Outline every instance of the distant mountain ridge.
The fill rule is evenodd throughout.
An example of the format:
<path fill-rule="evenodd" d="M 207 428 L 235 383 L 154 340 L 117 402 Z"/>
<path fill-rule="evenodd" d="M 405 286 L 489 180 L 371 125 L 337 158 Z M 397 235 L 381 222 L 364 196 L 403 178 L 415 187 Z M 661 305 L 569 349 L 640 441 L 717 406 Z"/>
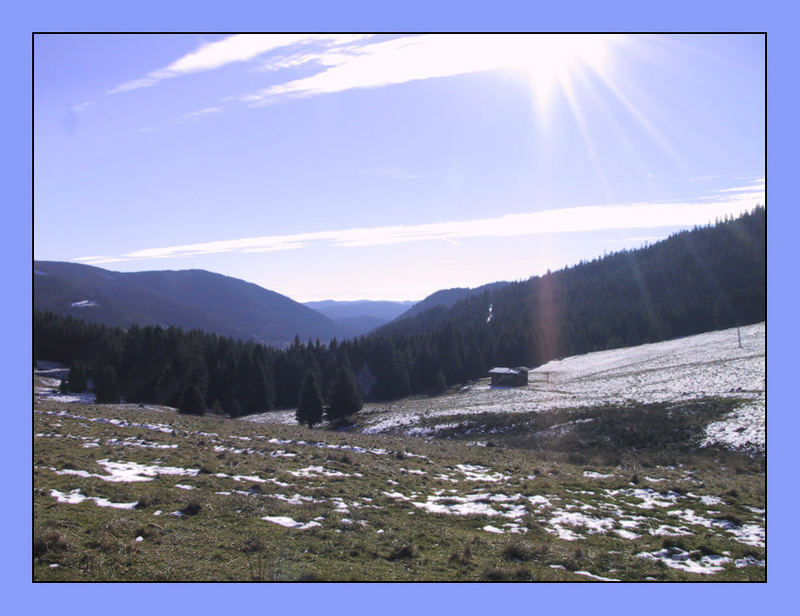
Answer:
<path fill-rule="evenodd" d="M 89 322 L 128 328 L 133 324 L 175 326 L 185 329 L 198 329 L 244 340 L 280 347 L 290 344 L 296 335 L 305 340 L 318 338 L 323 341 L 347 336 L 347 328 L 342 328 L 325 316 L 283 295 L 238 279 L 202 270 L 158 271 L 122 273 L 77 263 L 34 261 L 34 309 L 81 318 Z"/>
<path fill-rule="evenodd" d="M 394 319 L 416 303 L 412 301 L 386 301 L 360 300 L 350 301 L 322 300 L 318 301 L 305 302 L 304 305 L 315 310 L 333 320 L 346 333 L 347 337 L 356 337 L 369 332 Z"/>

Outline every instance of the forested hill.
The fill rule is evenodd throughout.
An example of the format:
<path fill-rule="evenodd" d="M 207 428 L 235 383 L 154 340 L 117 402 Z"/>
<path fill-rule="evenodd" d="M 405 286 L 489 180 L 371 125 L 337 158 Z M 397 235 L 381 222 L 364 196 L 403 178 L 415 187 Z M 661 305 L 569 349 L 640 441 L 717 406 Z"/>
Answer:
<path fill-rule="evenodd" d="M 676 234 L 649 247 L 616 253 L 542 276 L 473 294 L 448 308 L 440 306 L 407 319 L 399 319 L 378 330 L 381 335 L 441 334 L 450 330 L 479 347 L 485 361 L 507 365 L 538 365 L 552 359 L 602 349 L 639 344 L 766 320 L 766 211 L 760 207 L 740 218 Z"/>
<path fill-rule="evenodd" d="M 461 300 L 472 295 L 478 295 L 486 292 L 490 292 L 507 286 L 509 283 L 505 281 L 499 281 L 474 288 L 457 288 L 443 289 L 435 292 L 414 305 L 397 317 L 399 319 L 405 319 L 419 315 L 434 308 L 439 308 L 439 312 L 443 312 L 442 309 L 448 309 Z M 431 315 L 427 315 L 429 320 Z"/>
<path fill-rule="evenodd" d="M 158 271 L 123 273 L 75 263 L 34 261 L 34 308 L 83 319 L 88 322 L 127 328 L 134 324 L 145 325 L 176 326 L 185 329 L 198 329 L 244 340 L 280 347 L 289 345 L 297 334 L 304 340 L 319 338 L 326 342 L 346 332 L 325 316 L 280 294 L 238 279 L 202 270 Z"/>

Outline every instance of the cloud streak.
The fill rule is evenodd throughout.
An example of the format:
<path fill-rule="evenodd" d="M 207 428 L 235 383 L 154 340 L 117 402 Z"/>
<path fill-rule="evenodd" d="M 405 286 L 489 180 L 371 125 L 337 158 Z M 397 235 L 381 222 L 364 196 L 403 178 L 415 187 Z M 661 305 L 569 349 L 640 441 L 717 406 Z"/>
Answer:
<path fill-rule="evenodd" d="M 143 77 L 125 82 L 110 90 L 108 94 L 115 94 L 152 86 L 164 80 L 194 73 L 218 69 L 233 63 L 250 61 L 266 53 L 299 44 L 320 41 L 329 44 L 340 44 L 364 38 L 369 35 L 348 35 L 328 34 L 318 35 L 296 34 L 242 34 L 230 36 L 218 41 L 202 45 L 194 51 L 181 57 L 165 67 L 152 71 Z"/>
<path fill-rule="evenodd" d="M 452 76 L 484 71 L 514 68 L 521 69 L 539 82 L 550 81 L 562 75 L 566 68 L 584 65 L 599 70 L 608 57 L 608 44 L 616 38 L 612 35 L 416 35 L 346 47 L 331 48 L 292 56 L 269 64 L 266 68 L 282 68 L 315 63 L 327 68 L 314 75 L 272 86 L 242 97 L 241 101 L 254 105 L 266 104 L 283 97 L 305 97 L 360 88 L 372 88 L 426 79 Z"/>
<path fill-rule="evenodd" d="M 710 223 L 727 216 L 736 216 L 764 202 L 763 183 L 757 183 L 750 187 L 742 187 L 738 193 L 719 194 L 715 200 L 681 203 L 634 204 L 578 207 L 508 215 L 491 218 L 413 225 L 402 225 L 323 231 L 294 234 L 252 237 L 137 250 L 123 255 L 79 257 L 75 261 L 93 264 L 198 256 L 225 253 L 257 253 L 292 250 L 313 246 L 350 248 L 371 247 L 426 241 L 442 241 L 455 242 L 462 239 L 511 237 L 627 229 L 643 229 L 663 227 L 688 227 Z"/>

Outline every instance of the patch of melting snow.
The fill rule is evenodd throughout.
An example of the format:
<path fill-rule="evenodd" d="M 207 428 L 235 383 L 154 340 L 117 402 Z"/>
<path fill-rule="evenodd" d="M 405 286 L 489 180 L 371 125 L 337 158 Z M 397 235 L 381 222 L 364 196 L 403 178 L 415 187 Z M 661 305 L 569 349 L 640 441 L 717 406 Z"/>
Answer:
<path fill-rule="evenodd" d="M 634 489 L 626 489 L 606 490 L 605 493 L 610 496 L 615 497 L 621 494 L 627 496 L 633 497 L 642 501 L 641 503 L 626 503 L 632 506 L 643 509 L 652 509 L 656 507 L 667 507 L 675 504 L 679 498 L 683 498 L 680 494 L 671 491 L 666 493 L 659 492 L 650 488 L 636 488 Z"/>
<path fill-rule="evenodd" d="M 761 452 L 765 449 L 765 406 L 762 400 L 757 403 L 752 403 L 743 405 L 728 414 L 721 420 L 707 425 L 705 429 L 705 438 L 701 444 L 701 448 L 717 444 L 736 450 L 751 450 Z"/>
<path fill-rule="evenodd" d="M 249 476 L 245 475 L 236 475 L 231 477 L 233 480 L 238 482 L 245 481 L 249 481 L 259 483 L 265 483 L 268 481 L 260 477 L 261 476 L 253 475 Z"/>
<path fill-rule="evenodd" d="M 691 553 L 676 547 L 671 547 L 655 552 L 645 552 L 637 554 L 638 557 L 659 561 L 669 567 L 692 573 L 710 575 L 724 570 L 724 565 L 732 560 L 728 557 L 717 555 L 710 555 L 702 556 L 698 561 L 693 558 L 699 553 Z"/>
<path fill-rule="evenodd" d="M 237 448 L 220 445 L 216 445 L 213 449 L 216 453 L 227 452 L 237 454 L 243 454 L 247 450 Z"/>
<path fill-rule="evenodd" d="M 725 530 L 732 535 L 740 543 L 757 547 L 765 547 L 765 530 L 762 526 L 755 524 L 745 524 L 740 527 L 739 526 L 725 527 Z"/>
<path fill-rule="evenodd" d="M 386 496 L 398 500 L 408 501 L 412 498 L 416 497 L 413 492 L 411 497 L 406 496 L 399 492 L 391 492 L 381 491 Z"/>
<path fill-rule="evenodd" d="M 55 489 L 51 489 L 50 496 L 54 497 L 61 503 L 78 504 L 86 500 L 94 501 L 97 506 L 131 510 L 138 504 L 138 502 L 126 503 L 115 503 L 103 498 L 86 496 L 80 493 L 80 489 L 75 489 L 68 493 L 63 493 Z"/>
<path fill-rule="evenodd" d="M 584 471 L 583 476 L 587 478 L 600 479 L 606 479 L 615 477 L 615 474 L 603 474 L 598 472 L 592 471 Z"/>
<path fill-rule="evenodd" d="M 127 437 L 121 440 L 116 438 L 106 439 L 106 445 L 114 445 L 131 446 L 154 449 L 173 449 L 178 448 L 178 444 L 165 444 L 134 438 L 136 437 Z"/>
<path fill-rule="evenodd" d="M 750 555 L 749 555 L 741 559 L 737 559 L 734 563 L 736 568 L 741 568 L 749 566 L 765 567 L 765 561 L 757 559 Z"/>
<path fill-rule="evenodd" d="M 411 414 L 405 414 L 391 415 L 387 417 L 380 418 L 366 427 L 361 431 L 365 434 L 377 434 L 398 428 L 418 423 L 421 417 L 420 414 L 415 413 Z"/>
<path fill-rule="evenodd" d="M 187 490 L 192 490 L 197 489 L 196 487 L 191 485 L 185 484 L 175 484 L 175 487 L 180 489 Z"/>
<path fill-rule="evenodd" d="M 632 540 L 636 540 L 642 536 L 631 531 L 623 529 L 615 529 L 613 532 L 623 539 Z"/>
<path fill-rule="evenodd" d="M 296 521 L 292 518 L 284 516 L 265 516 L 260 519 L 267 521 L 289 528 L 294 528 L 302 530 L 322 525 L 320 523 L 314 520 L 304 523 Z"/>
<path fill-rule="evenodd" d="M 662 525 L 657 528 L 650 531 L 650 534 L 654 536 L 674 536 L 691 535 L 692 531 L 683 526 L 679 527 L 668 525 Z"/>
<path fill-rule="evenodd" d="M 74 475 L 86 478 L 98 478 L 110 482 L 127 482 L 150 481 L 159 475 L 184 475 L 193 476 L 199 474 L 199 469 L 186 469 L 178 467 L 170 467 L 154 465 L 146 465 L 133 462 L 114 462 L 105 459 L 96 461 L 109 474 L 105 475 L 96 474 L 83 470 L 72 469 L 52 470 L 59 475 Z"/>
<path fill-rule="evenodd" d="M 481 515 L 489 517 L 500 516 L 515 519 L 523 517 L 527 512 L 524 505 L 517 505 L 507 504 L 508 501 L 517 499 L 503 495 L 473 494 L 464 497 L 450 496 L 428 496 L 426 502 L 411 501 L 413 505 L 430 513 L 457 515 Z M 496 510 L 490 503 L 503 503 L 498 506 L 506 511 Z M 521 498 L 520 494 L 516 496 Z"/>
<path fill-rule="evenodd" d="M 339 497 L 335 497 L 330 499 L 334 506 L 334 511 L 340 513 L 349 513 L 349 509 L 347 504 Z"/>
<path fill-rule="evenodd" d="M 294 442 L 291 440 L 276 438 L 272 438 L 267 441 L 268 443 L 275 444 L 284 445 L 291 444 Z"/>
<path fill-rule="evenodd" d="M 40 391 L 40 395 L 44 395 L 49 400 L 66 403 L 89 404 L 95 403 L 95 395 L 91 393 L 71 393 L 67 394 L 57 393 L 50 394 Z"/>
<path fill-rule="evenodd" d="M 334 477 L 347 477 L 351 476 L 350 474 L 318 466 L 310 466 L 294 471 L 286 471 L 290 474 L 296 477 L 315 477 L 319 476 Z"/>
<path fill-rule="evenodd" d="M 533 496 L 529 496 L 528 499 L 531 504 L 537 506 L 537 508 L 549 507 L 553 506 L 551 501 L 547 497 L 540 495 L 535 495 Z"/>
<path fill-rule="evenodd" d="M 270 494 L 266 496 L 268 496 L 285 502 L 289 504 L 295 505 L 299 505 L 307 503 L 319 503 L 323 501 L 315 500 L 312 496 L 301 495 L 297 493 L 292 496 L 288 497 L 282 494 Z"/>
<path fill-rule="evenodd" d="M 289 452 L 282 450 L 271 451 L 271 457 L 284 457 L 288 458 L 292 457 L 296 457 L 297 454 Z"/>
<path fill-rule="evenodd" d="M 499 534 L 504 534 L 505 531 L 499 528 L 489 525 L 487 525 L 482 528 L 483 531 Z"/>
<path fill-rule="evenodd" d="M 464 422 L 458 422 L 456 423 L 452 423 L 438 424 L 434 426 L 422 427 L 414 427 L 404 432 L 408 436 L 430 436 L 446 430 L 454 429 L 464 425 Z"/>
<path fill-rule="evenodd" d="M 578 570 L 573 572 L 578 575 L 582 575 L 596 580 L 603 581 L 610 581 L 615 582 L 620 580 L 612 578 L 603 577 L 598 575 L 593 574 L 587 571 Z"/>
<path fill-rule="evenodd" d="M 552 529 L 545 529 L 549 532 L 556 534 L 562 539 L 572 541 L 582 538 L 566 526 L 585 529 L 587 533 L 592 534 L 604 533 L 613 529 L 614 524 L 614 520 L 610 518 L 596 518 L 574 511 L 556 510 L 549 521 Z"/>
<path fill-rule="evenodd" d="M 455 483 L 459 482 L 458 481 L 458 480 L 445 473 L 440 473 L 436 475 L 435 474 L 435 478 L 440 480 Z"/>
<path fill-rule="evenodd" d="M 466 480 L 473 481 L 499 482 L 512 479 L 511 477 L 498 472 L 492 473 L 490 468 L 477 465 L 465 464 L 459 464 L 455 467 L 464 475 Z"/>
<path fill-rule="evenodd" d="M 140 428 L 173 434 L 176 430 L 172 425 L 164 424 L 139 423 L 113 418 L 97 417 L 91 418 L 75 414 L 65 411 L 35 411 L 35 412 L 83 421 L 107 423 L 120 427 L 127 427 Z"/>

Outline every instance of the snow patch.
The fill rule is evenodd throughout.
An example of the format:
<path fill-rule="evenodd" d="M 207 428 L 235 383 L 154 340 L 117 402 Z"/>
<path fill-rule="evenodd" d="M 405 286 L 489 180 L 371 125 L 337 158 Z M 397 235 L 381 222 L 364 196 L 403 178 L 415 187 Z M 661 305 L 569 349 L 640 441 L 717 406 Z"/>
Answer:
<path fill-rule="evenodd" d="M 284 516 L 265 516 L 260 519 L 267 521 L 289 528 L 294 528 L 302 530 L 322 525 L 318 522 L 313 520 L 306 523 L 296 521 L 292 518 Z"/>
<path fill-rule="evenodd" d="M 86 496 L 80 493 L 80 489 L 75 489 L 68 493 L 63 493 L 54 489 L 50 489 L 50 496 L 55 497 L 59 503 L 78 504 L 86 500 L 94 501 L 97 506 L 131 510 L 138 504 L 138 502 L 126 503 L 115 503 L 103 498 Z"/>

